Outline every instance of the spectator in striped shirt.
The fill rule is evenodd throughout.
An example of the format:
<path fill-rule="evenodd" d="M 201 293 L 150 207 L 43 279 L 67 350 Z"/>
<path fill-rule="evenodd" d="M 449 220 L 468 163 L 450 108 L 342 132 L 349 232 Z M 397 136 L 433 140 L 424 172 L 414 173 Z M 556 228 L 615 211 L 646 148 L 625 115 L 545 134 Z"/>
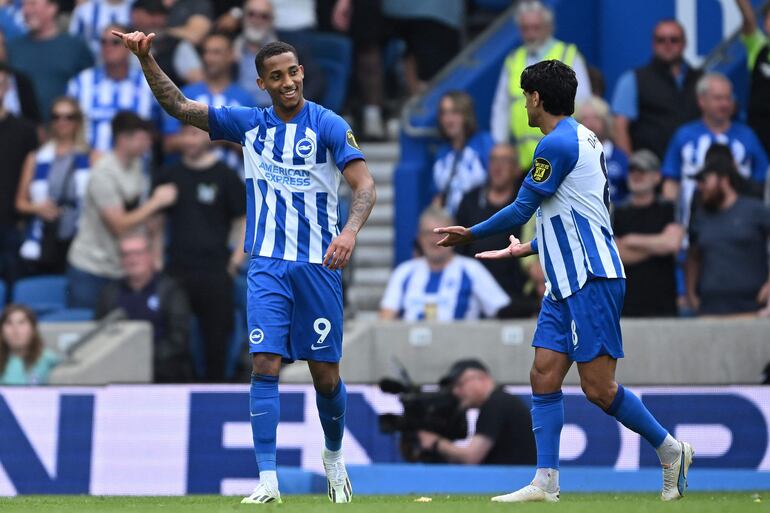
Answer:
<path fill-rule="evenodd" d="M 130 66 L 130 52 L 120 40 L 111 34 L 110 30 L 126 31 L 126 27 L 118 25 L 109 25 L 103 31 L 100 39 L 101 51 L 101 64 L 83 71 L 69 82 L 67 94 L 77 99 L 86 119 L 86 130 L 88 143 L 98 152 L 105 152 L 112 148 L 111 122 L 117 112 L 122 111 L 133 112 L 146 120 L 160 120 L 160 109 L 143 77 L 141 69 Z"/>
<path fill-rule="evenodd" d="M 86 0 L 75 7 L 70 18 L 69 34 L 82 38 L 88 45 L 95 57 L 100 56 L 101 40 L 104 29 L 111 25 L 128 25 L 130 21 L 130 10 L 133 0 Z"/>

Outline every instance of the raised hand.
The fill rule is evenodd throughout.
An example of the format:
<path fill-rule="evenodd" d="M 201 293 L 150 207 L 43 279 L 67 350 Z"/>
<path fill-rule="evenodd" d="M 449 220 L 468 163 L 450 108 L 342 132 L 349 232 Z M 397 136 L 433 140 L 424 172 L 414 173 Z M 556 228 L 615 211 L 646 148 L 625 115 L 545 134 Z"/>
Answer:
<path fill-rule="evenodd" d="M 154 32 L 146 35 L 142 32 L 123 33 L 118 31 L 112 30 L 111 33 L 115 36 L 123 40 L 124 44 L 139 58 L 147 57 L 149 54 L 152 42 L 156 35 Z"/>
<path fill-rule="evenodd" d="M 452 226 L 448 227 L 442 227 L 436 228 L 432 231 L 437 234 L 443 234 L 445 235 L 441 240 L 437 242 L 438 246 L 448 247 L 467 244 L 473 240 L 474 238 L 469 229 L 461 226 Z"/>
<path fill-rule="evenodd" d="M 531 255 L 531 247 L 529 243 L 523 245 L 515 236 L 511 235 L 509 239 L 511 243 L 508 247 L 498 250 L 492 250 L 479 253 L 475 255 L 476 258 L 484 260 L 505 259 Z"/>

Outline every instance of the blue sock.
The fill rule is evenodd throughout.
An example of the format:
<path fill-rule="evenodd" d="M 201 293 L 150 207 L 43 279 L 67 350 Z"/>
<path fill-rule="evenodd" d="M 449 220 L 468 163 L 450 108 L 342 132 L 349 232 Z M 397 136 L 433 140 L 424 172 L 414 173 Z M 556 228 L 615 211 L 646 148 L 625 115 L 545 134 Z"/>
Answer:
<path fill-rule="evenodd" d="M 537 450 L 537 467 L 559 469 L 559 456 L 560 436 L 564 421 L 563 393 L 560 391 L 548 394 L 532 394 L 532 429 L 535 437 Z"/>
<path fill-rule="evenodd" d="M 250 392 L 250 418 L 252 429 L 254 448 L 259 472 L 276 470 L 276 432 L 279 419 L 280 408 L 278 386 L 278 376 L 273 376 L 258 374 L 252 374 Z"/>
<path fill-rule="evenodd" d="M 316 391 L 316 403 L 325 438 L 325 446 L 328 451 L 340 451 L 344 432 L 347 397 L 345 384 L 340 377 L 337 387 L 331 394 L 327 395 Z"/>
<path fill-rule="evenodd" d="M 668 434 L 667 430 L 662 427 L 637 396 L 630 391 L 625 390 L 623 386 L 618 383 L 618 389 L 616 395 L 606 413 L 614 417 L 627 428 L 637 433 L 650 443 L 655 449 L 661 445 Z"/>

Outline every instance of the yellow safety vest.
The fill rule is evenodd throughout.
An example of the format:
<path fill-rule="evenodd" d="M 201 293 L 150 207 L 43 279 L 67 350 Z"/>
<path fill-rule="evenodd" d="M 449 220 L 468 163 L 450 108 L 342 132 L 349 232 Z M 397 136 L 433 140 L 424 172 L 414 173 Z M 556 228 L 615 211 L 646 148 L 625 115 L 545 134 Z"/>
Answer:
<path fill-rule="evenodd" d="M 524 98 L 520 85 L 520 76 L 526 66 L 527 50 L 522 45 L 507 57 L 504 65 L 508 72 L 508 84 L 511 101 L 510 116 L 510 127 L 512 138 L 517 147 L 521 169 L 528 170 L 531 164 L 536 146 L 543 136 L 539 128 L 529 127 Z M 558 60 L 572 67 L 577 51 L 576 45 L 556 40 L 543 60 Z"/>

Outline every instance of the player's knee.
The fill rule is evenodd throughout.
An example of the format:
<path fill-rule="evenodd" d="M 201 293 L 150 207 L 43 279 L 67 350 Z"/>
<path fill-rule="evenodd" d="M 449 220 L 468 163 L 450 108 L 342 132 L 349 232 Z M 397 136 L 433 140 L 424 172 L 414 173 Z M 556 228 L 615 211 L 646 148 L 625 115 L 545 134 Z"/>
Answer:
<path fill-rule="evenodd" d="M 533 392 L 538 394 L 554 392 L 560 388 L 560 384 L 557 373 L 547 369 L 543 369 L 533 365 L 530 372 L 530 382 Z"/>
<path fill-rule="evenodd" d="M 265 353 L 256 353 L 252 355 L 252 373 L 271 376 L 278 376 L 280 372 L 281 360 L 280 355 Z"/>
<path fill-rule="evenodd" d="M 339 382 L 339 376 L 330 373 L 320 376 L 314 376 L 313 380 L 314 382 L 314 387 L 317 392 L 324 395 L 329 395 L 333 394 L 336 389 Z"/>
<path fill-rule="evenodd" d="M 614 395 L 613 383 L 603 383 L 591 382 L 583 380 L 581 383 L 581 387 L 587 399 L 601 408 L 605 410 L 611 405 Z"/>

